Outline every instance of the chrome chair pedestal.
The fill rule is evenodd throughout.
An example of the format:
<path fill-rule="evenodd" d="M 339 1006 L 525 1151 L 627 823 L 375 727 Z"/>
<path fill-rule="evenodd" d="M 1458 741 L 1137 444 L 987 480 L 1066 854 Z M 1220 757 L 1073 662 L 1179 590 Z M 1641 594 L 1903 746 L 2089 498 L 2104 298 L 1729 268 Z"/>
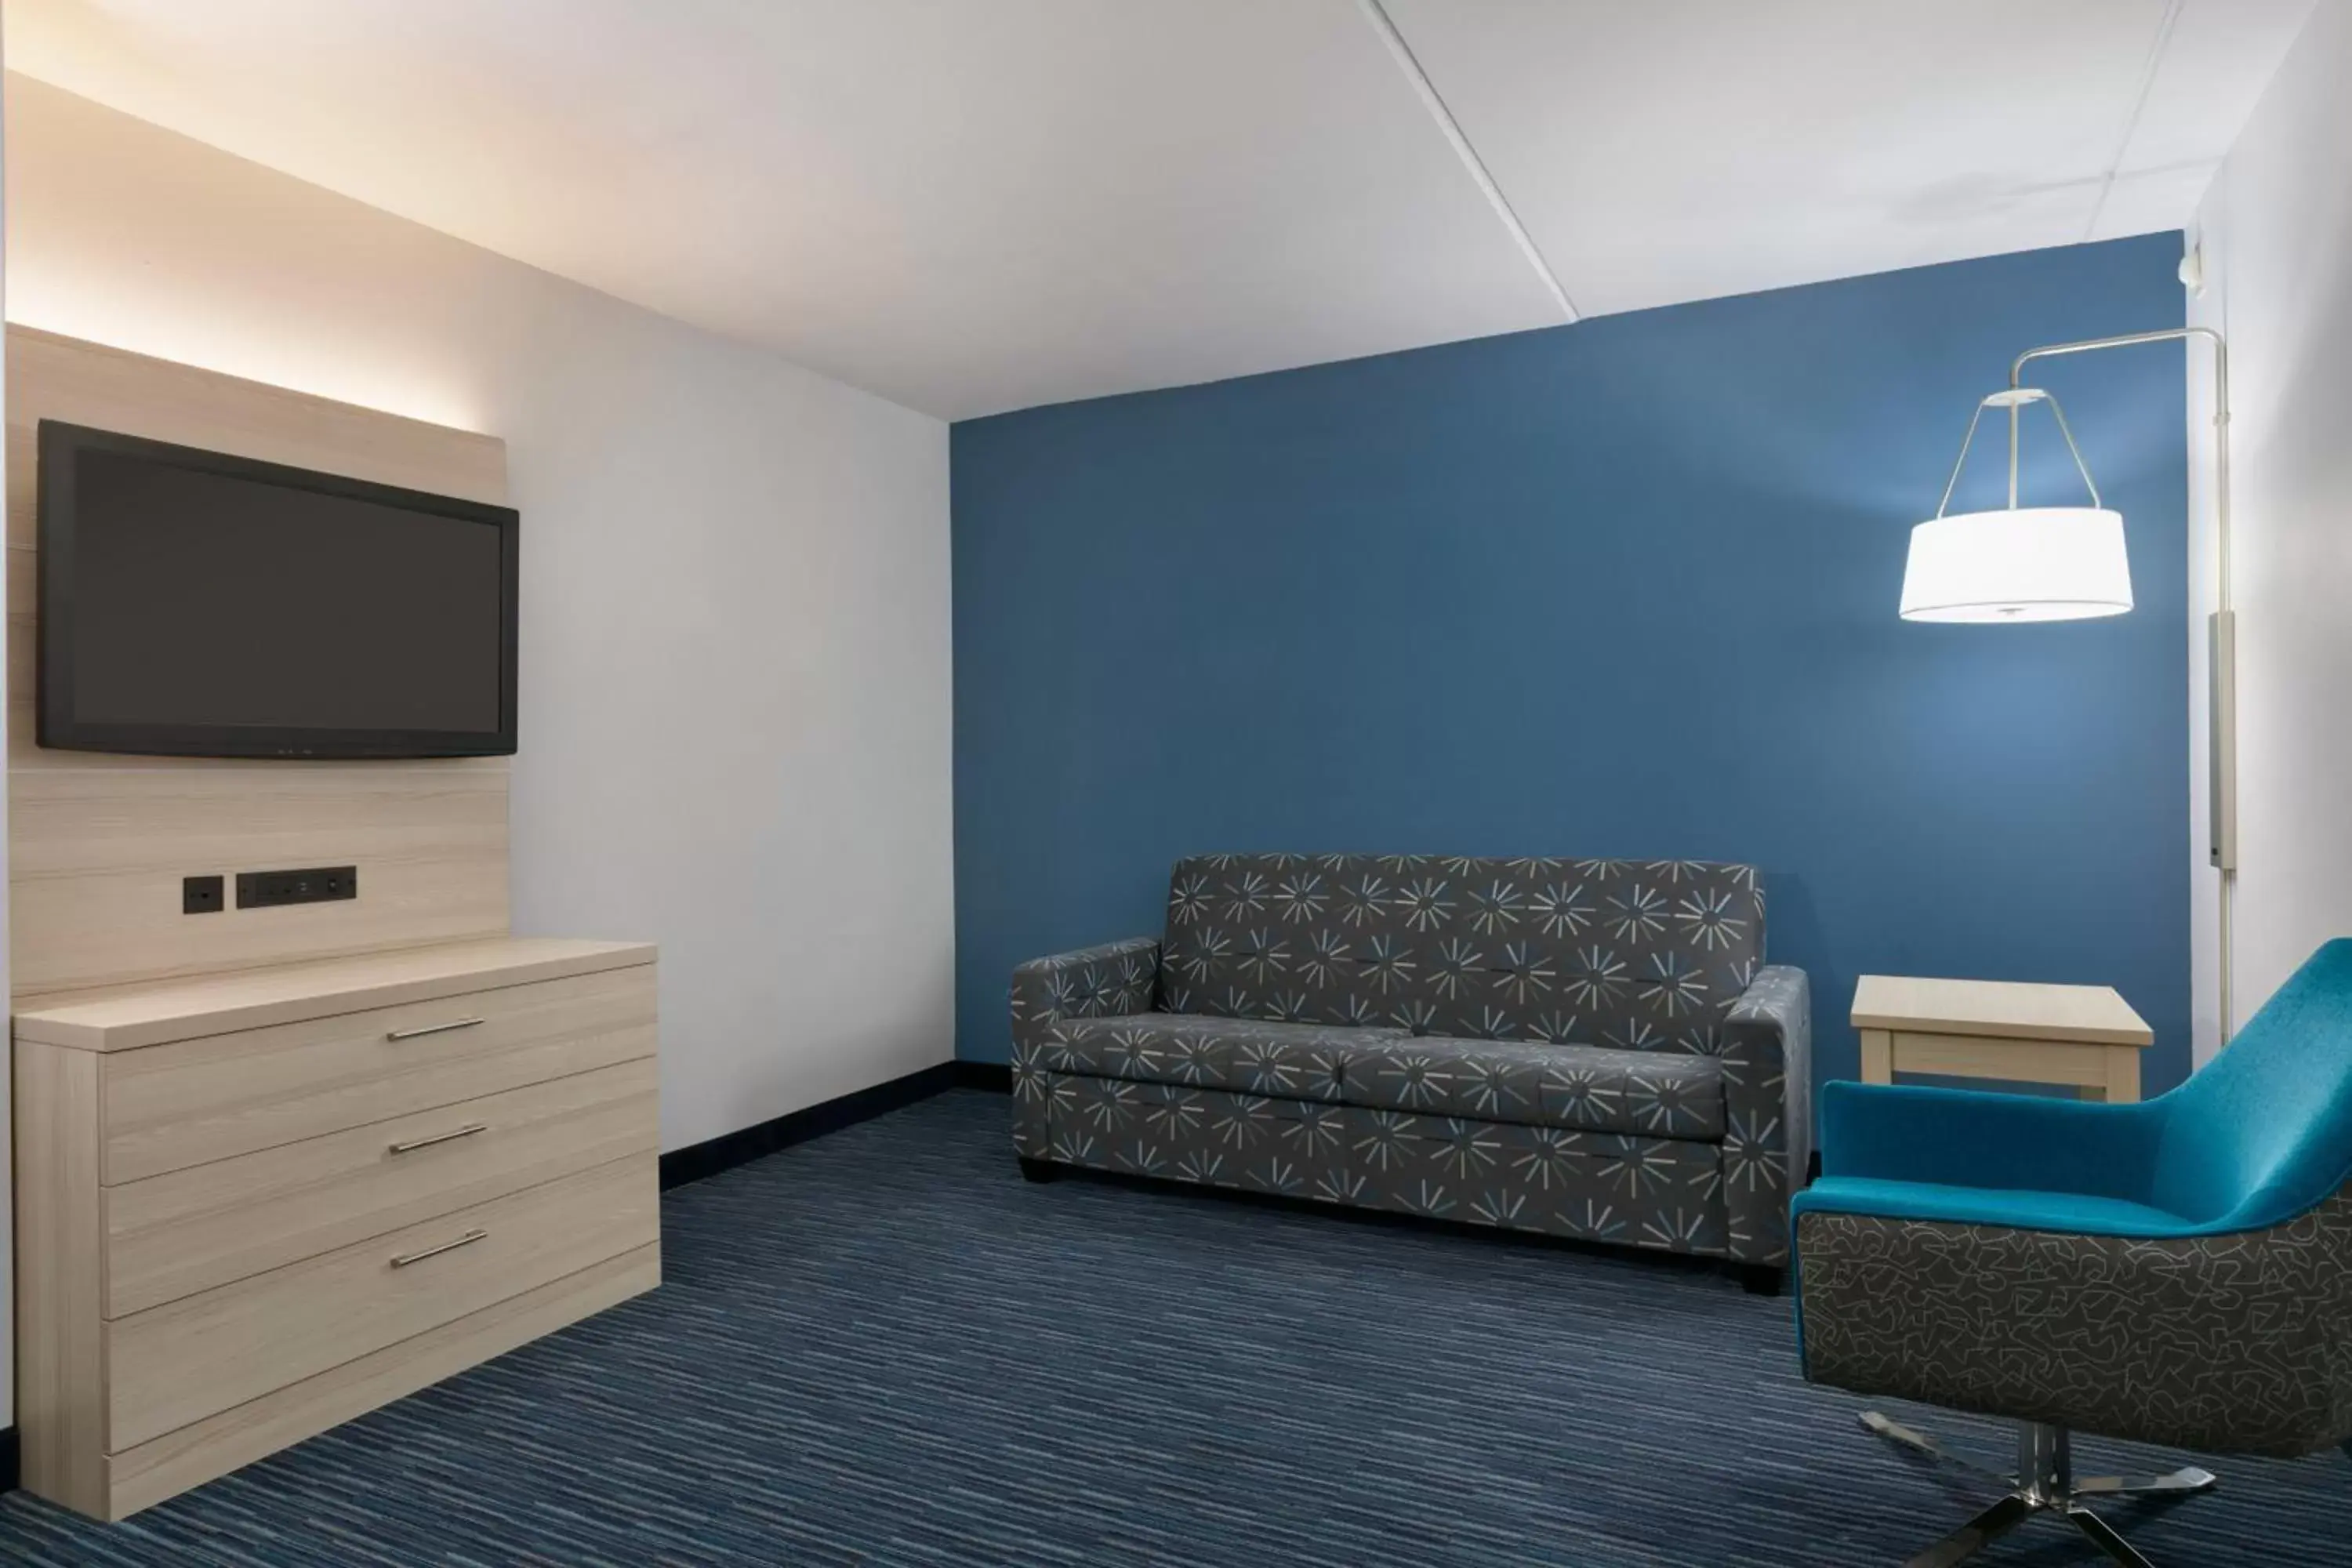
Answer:
<path fill-rule="evenodd" d="M 2152 1478 L 2074 1478 L 2069 1435 L 2064 1429 L 2035 1423 L 2019 1423 L 2017 1468 L 2007 1474 L 1948 1450 L 1929 1437 L 1872 1411 L 1860 1416 L 1864 1430 L 1934 1462 L 1950 1465 L 2009 1489 L 2005 1495 L 1939 1542 L 1909 1560 L 1905 1568 L 1954 1568 L 2037 1513 L 2060 1513 L 2115 1561 L 2130 1568 L 2154 1568 L 2152 1563 L 2085 1504 L 2087 1499 L 2193 1493 L 2211 1489 L 2218 1479 L 2209 1472 L 2192 1466 Z"/>

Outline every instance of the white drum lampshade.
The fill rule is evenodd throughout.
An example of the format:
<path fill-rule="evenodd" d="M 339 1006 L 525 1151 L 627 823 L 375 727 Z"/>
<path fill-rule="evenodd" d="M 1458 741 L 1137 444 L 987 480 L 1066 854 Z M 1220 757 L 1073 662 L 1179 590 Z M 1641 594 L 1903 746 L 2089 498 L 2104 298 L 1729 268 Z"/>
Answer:
<path fill-rule="evenodd" d="M 2074 507 L 2015 509 L 1942 516 L 1917 524 L 1912 531 L 1900 604 L 1903 619 L 1927 622 L 2012 623 L 2096 617 L 2128 612 L 2133 603 L 2122 516 L 2112 509 Z"/>

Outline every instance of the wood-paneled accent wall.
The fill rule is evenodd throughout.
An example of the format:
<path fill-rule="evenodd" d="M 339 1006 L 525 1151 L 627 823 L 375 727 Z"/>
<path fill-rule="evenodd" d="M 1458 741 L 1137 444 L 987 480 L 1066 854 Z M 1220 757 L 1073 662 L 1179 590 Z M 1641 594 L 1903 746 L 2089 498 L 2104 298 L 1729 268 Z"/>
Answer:
<path fill-rule="evenodd" d="M 394 763 L 236 762 L 43 751 L 35 745 L 37 426 L 45 417 L 493 503 L 508 499 L 502 441 L 14 325 L 6 328 L 6 584 L 11 963 L 14 1005 L 92 987 L 494 935 L 509 931 L 508 770 L 505 758 Z M 352 901 L 189 916 L 179 912 L 184 876 L 332 864 L 357 864 L 361 896 Z"/>

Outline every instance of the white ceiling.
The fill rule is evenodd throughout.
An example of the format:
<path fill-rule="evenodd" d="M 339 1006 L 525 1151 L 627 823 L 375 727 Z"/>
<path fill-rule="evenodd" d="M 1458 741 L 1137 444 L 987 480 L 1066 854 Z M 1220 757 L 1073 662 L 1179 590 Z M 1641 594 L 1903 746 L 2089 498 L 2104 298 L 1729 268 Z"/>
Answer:
<path fill-rule="evenodd" d="M 2307 0 L 1974 0 L 1968 4 L 1885 4 L 1884 0 L 1780 0 L 1761 4 L 1559 4 L 1557 0 L 1388 0 L 1388 9 L 1580 310 L 1606 313 L 1975 256 L 2181 227 L 2311 5 Z"/>
<path fill-rule="evenodd" d="M 1534 244 L 1530 258 L 1361 0 L 6 0 L 10 67 L 408 217 L 948 417 L 1227 376 L 1543 325 L 1591 314 L 2181 225 L 2315 0 L 1386 0 L 1401 38 Z"/>

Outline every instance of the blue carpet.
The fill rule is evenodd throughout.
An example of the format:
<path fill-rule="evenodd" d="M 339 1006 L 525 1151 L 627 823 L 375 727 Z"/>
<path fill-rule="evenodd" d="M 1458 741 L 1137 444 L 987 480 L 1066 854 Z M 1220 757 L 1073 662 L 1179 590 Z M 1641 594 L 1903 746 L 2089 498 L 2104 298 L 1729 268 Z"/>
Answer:
<path fill-rule="evenodd" d="M 961 1090 L 671 1194 L 664 1202 L 667 1282 L 661 1290 L 113 1527 L 92 1526 L 19 1493 L 0 1501 L 0 1562 L 45 1565 L 782 1564 L 1260 1565 L 1871 1565 L 1896 1563 L 1988 1500 L 1885 1451 L 1854 1428 L 1855 1401 L 1798 1382 L 1787 1303 L 1745 1297 L 1732 1281 L 1674 1262 L 1078 1179 L 1032 1187 L 1016 1175 L 1003 1097 Z M 2111 1512 L 2163 1568 L 2352 1561 L 2352 1464 L 2333 1455 L 2295 1464 L 2214 1460 L 2223 1489 L 2164 1514 Z M 2061 1524 L 2033 1522 L 1981 1562 L 2051 1565 L 2100 1562 Z M 2084 1442 L 2084 1468 L 2169 1468 L 2178 1458 Z M 2003 1440 L 1997 1426 L 1912 1410 L 1910 1419 L 1990 1451 Z"/>

